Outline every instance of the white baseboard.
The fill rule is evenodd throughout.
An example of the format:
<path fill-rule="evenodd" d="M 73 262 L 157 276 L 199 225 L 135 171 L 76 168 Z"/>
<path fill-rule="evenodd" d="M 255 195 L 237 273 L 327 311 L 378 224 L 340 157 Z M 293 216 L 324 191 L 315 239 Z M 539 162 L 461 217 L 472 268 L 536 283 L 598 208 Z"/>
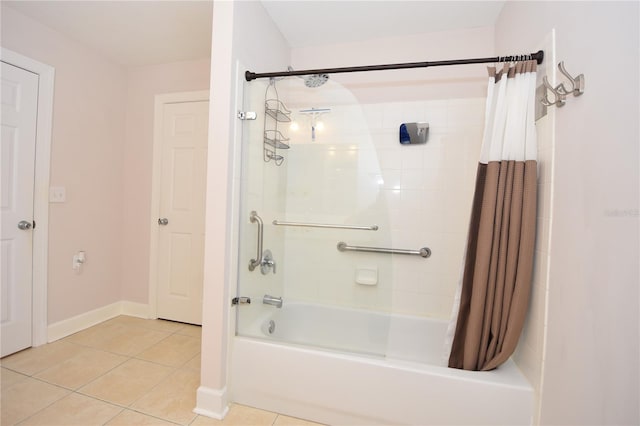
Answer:
<path fill-rule="evenodd" d="M 202 386 L 200 386 L 197 391 L 197 405 L 193 412 L 198 414 L 213 418 L 221 421 L 226 415 L 228 411 L 227 392 L 226 387 L 222 389 L 214 389 Z"/>
<path fill-rule="evenodd" d="M 149 311 L 150 309 L 148 304 L 145 304 L 128 301 L 121 301 L 120 303 L 122 304 L 121 315 L 126 315 L 140 318 L 149 319 Z"/>
<path fill-rule="evenodd" d="M 120 315 L 126 315 L 144 318 L 148 318 L 148 313 L 149 309 L 148 305 L 127 301 L 119 301 L 103 307 L 49 325 L 47 329 L 47 342 L 52 342 L 83 330 L 92 326 Z"/>

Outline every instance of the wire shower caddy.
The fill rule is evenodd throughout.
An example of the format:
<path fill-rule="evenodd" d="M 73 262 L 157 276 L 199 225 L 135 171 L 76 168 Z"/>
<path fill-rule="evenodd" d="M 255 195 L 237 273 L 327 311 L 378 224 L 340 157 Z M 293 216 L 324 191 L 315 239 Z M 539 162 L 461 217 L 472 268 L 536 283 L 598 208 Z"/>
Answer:
<path fill-rule="evenodd" d="M 278 150 L 290 149 L 290 146 L 286 143 L 290 139 L 285 137 L 279 128 L 279 124 L 291 122 L 291 112 L 279 98 L 278 92 L 276 86 L 276 80 L 272 78 L 269 83 L 265 91 L 265 113 L 263 135 L 263 157 L 265 162 L 273 161 L 278 166 L 282 165 L 285 159 L 282 155 L 278 154 Z"/>

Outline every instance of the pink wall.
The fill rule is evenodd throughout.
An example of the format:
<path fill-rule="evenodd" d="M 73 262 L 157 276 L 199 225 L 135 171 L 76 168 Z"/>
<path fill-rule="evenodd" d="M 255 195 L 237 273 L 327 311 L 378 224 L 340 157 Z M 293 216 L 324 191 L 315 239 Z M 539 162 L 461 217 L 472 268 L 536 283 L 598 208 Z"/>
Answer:
<path fill-rule="evenodd" d="M 558 60 L 564 60 L 567 68 L 575 74 L 584 73 L 586 80 L 585 94 L 578 98 L 569 97 L 566 106 L 556 111 L 553 193 L 547 318 L 537 326 L 546 328 L 546 346 L 542 366 L 540 424 L 640 424 L 639 399 L 639 249 L 640 222 L 639 147 L 639 3 L 632 2 L 507 2 L 496 26 L 496 46 L 498 52 L 534 48 L 555 26 Z"/>
<path fill-rule="evenodd" d="M 51 186 L 66 186 L 67 203 L 50 205 L 49 227 L 48 324 L 57 322 L 120 300 L 122 228 L 122 213 L 124 133 L 126 75 L 124 69 L 106 60 L 81 44 L 3 5 L 2 12 L 2 46 L 56 68 L 51 156 Z M 80 273 L 72 271 L 72 256 L 79 250 L 86 250 L 87 262 Z"/>
<path fill-rule="evenodd" d="M 206 59 L 132 68 L 127 71 L 126 124 L 123 171 L 122 236 L 123 243 L 121 255 L 122 259 L 122 299 L 143 304 L 149 303 L 148 296 L 149 277 L 150 225 L 153 134 L 154 124 L 154 100 L 156 94 L 201 90 L 208 90 L 209 84 L 210 58 Z"/>
<path fill-rule="evenodd" d="M 51 163 L 51 186 L 65 186 L 67 193 L 67 203 L 50 205 L 48 293 L 48 323 L 52 324 L 122 300 L 147 304 L 149 280 L 149 230 L 153 133 L 154 95 L 163 93 L 209 89 L 210 58 L 127 69 L 112 63 L 89 48 L 3 5 L 2 14 L 2 46 L 56 68 Z M 79 250 L 86 250 L 88 260 L 80 274 L 71 269 L 72 255 Z"/>

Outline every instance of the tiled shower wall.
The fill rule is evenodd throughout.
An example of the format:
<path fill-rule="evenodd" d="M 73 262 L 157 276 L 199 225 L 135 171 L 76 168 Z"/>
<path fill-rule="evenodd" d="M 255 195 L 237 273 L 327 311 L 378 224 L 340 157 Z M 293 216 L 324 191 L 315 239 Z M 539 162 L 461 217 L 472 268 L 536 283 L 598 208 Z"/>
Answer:
<path fill-rule="evenodd" d="M 285 243 L 281 270 L 284 274 L 284 298 L 318 303 L 379 310 L 402 314 L 449 318 L 462 262 L 484 120 L 484 98 L 360 104 L 322 105 L 299 104 L 291 107 L 298 130 L 290 130 L 291 149 L 286 152 L 286 190 L 278 194 L 284 198 L 279 220 L 380 226 L 377 232 L 368 231 L 289 228 L 281 230 Z M 339 240 L 355 245 L 416 249 L 428 246 L 432 251 L 431 257 L 360 253 L 341 253 L 335 247 Z M 397 139 L 400 123 L 426 121 L 431 127 L 426 145 L 400 145 Z M 318 117 L 325 124 L 312 143 L 309 116 L 298 111 L 311 107 L 331 108 L 330 112 Z M 369 276 L 373 270 L 377 273 L 377 285 L 356 284 L 357 274 Z"/>

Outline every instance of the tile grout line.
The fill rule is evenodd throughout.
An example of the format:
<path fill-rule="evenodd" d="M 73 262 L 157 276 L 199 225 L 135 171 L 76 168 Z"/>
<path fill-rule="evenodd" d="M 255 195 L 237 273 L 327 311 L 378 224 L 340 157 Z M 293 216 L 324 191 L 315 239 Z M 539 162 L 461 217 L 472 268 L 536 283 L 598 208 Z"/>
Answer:
<path fill-rule="evenodd" d="M 182 424 L 165 418 L 159 417 L 159 416 L 146 413 L 133 408 L 125 408 L 123 411 L 127 410 L 130 411 L 146 416 L 163 421 L 176 425 L 182 426 Z"/>
<path fill-rule="evenodd" d="M 122 413 L 125 409 L 123 408 L 116 414 L 108 420 L 101 424 L 105 425 L 114 419 Z"/>
<path fill-rule="evenodd" d="M 123 357 L 123 360 L 98 376 L 74 389 L 50 382 L 36 376 L 69 360 L 80 354 L 76 354 L 41 370 L 36 371 L 31 374 L 16 370 L 1 364 L 0 367 L 24 377 L 25 378 L 6 389 L 5 392 L 26 380 L 30 379 L 64 390 L 65 394 L 44 407 L 20 420 L 15 424 L 21 424 L 72 394 L 83 396 L 109 405 L 121 410 L 106 422 L 107 423 L 122 413 L 127 410 L 174 424 L 181 424 L 168 419 L 149 414 L 132 407 L 136 402 L 150 393 L 178 371 L 198 372 L 194 369 L 184 367 L 190 362 L 201 354 L 200 350 L 179 366 L 169 366 L 153 361 L 137 358 L 137 356 L 173 335 L 177 335 L 191 339 L 199 339 L 192 335 L 179 333 L 184 327 L 177 328 L 173 331 L 160 330 L 135 324 L 112 322 L 127 328 L 142 329 L 168 334 L 162 339 L 133 354 L 124 354 L 69 340 L 70 335 L 58 341 L 82 348 Z M 126 406 L 110 401 L 103 400 L 92 395 L 81 393 L 81 389 L 110 373 L 130 360 L 136 360 L 149 363 L 171 369 L 168 374 L 141 396 Z M 86 329 L 101 326 L 114 319 L 110 319 Z M 193 418 L 185 424 L 192 424 L 199 416 L 194 413 Z"/>
<path fill-rule="evenodd" d="M 133 408 L 133 405 L 139 401 L 146 396 L 150 394 L 162 384 L 163 384 L 173 375 L 181 369 L 178 368 L 173 368 L 173 371 L 163 378 L 145 393 L 138 398 L 134 401 L 127 407 L 129 407 L 139 413 L 155 417 L 158 417 L 146 412 L 139 409 Z M 194 412 L 194 416 L 187 424 L 191 423 L 199 416 Z M 168 419 L 162 419 L 172 423 L 181 424 Z"/>
<path fill-rule="evenodd" d="M 59 401 L 65 398 L 70 395 L 74 391 L 71 391 L 66 388 L 56 385 L 45 382 L 34 377 L 29 377 L 32 379 L 53 386 L 60 388 L 66 391 L 67 391 L 67 393 L 61 397 L 53 401 L 49 404 L 41 409 L 29 415 L 23 419 L 19 420 L 15 425 L 18 425 L 23 423 L 32 417 L 53 405 Z"/>
<path fill-rule="evenodd" d="M 100 376 L 78 388 L 76 393 L 119 407 L 124 410 L 120 411 L 129 410 L 148 416 L 156 418 L 175 424 L 180 424 L 168 419 L 162 418 L 135 408 L 132 406 L 137 402 L 152 392 L 159 386 L 164 383 L 167 379 L 180 370 L 190 361 L 200 354 L 199 352 L 179 366 L 174 366 L 166 365 L 153 361 L 137 358 L 141 354 L 147 350 L 174 335 L 178 335 L 192 339 L 198 339 L 194 337 L 178 334 L 179 328 L 173 332 L 156 330 L 156 329 L 129 324 L 124 324 L 125 326 L 135 328 L 167 333 L 167 336 L 136 353 L 131 355 L 115 354 L 128 358 Z M 88 394 L 80 393 L 80 389 L 89 385 L 130 360 L 136 360 L 171 369 L 171 371 L 157 383 L 129 404 L 125 406 L 111 401 L 107 401 Z M 196 419 L 196 414 L 190 423 Z M 102 349 L 92 348 L 98 350 Z M 109 351 L 102 351 L 107 352 L 112 353 Z M 186 369 L 190 371 L 191 369 Z"/>

